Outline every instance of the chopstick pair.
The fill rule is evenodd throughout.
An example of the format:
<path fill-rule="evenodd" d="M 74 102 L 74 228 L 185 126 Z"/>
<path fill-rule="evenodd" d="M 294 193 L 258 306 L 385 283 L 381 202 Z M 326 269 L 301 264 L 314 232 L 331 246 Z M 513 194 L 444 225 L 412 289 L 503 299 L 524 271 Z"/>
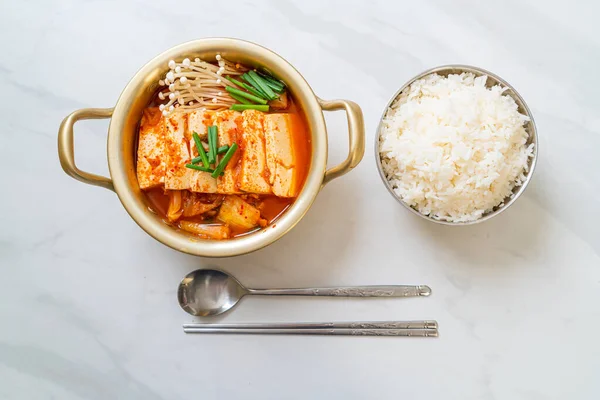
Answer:
<path fill-rule="evenodd" d="M 438 325 L 436 321 L 428 320 L 426 321 L 390 321 L 368 322 L 343 322 L 321 323 L 251 323 L 229 324 L 199 324 L 193 323 L 183 324 L 184 333 L 213 334 L 219 333 L 234 334 L 285 334 L 308 335 L 338 335 L 361 336 L 386 336 L 409 337 L 438 337 Z"/>

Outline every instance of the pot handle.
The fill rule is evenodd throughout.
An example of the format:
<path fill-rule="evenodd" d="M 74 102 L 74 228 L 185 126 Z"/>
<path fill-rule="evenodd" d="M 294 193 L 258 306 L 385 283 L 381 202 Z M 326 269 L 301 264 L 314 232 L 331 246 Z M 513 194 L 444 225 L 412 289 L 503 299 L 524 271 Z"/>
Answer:
<path fill-rule="evenodd" d="M 63 169 L 67 174 L 75 179 L 85 183 L 102 187 L 114 191 L 112 180 L 106 177 L 79 170 L 75 164 L 74 153 L 73 128 L 76 121 L 90 119 L 100 119 L 111 118 L 114 108 L 87 108 L 74 111 L 63 120 L 59 129 L 58 138 L 58 150 L 60 162 Z"/>
<path fill-rule="evenodd" d="M 349 154 L 345 161 L 338 165 L 327 170 L 323 179 L 323 185 L 327 184 L 328 182 L 345 174 L 355 167 L 362 160 L 365 149 L 365 131 L 363 115 L 359 105 L 353 102 L 346 100 L 324 100 L 319 98 L 318 101 L 323 111 L 329 111 L 346 110 L 349 134 Z"/>

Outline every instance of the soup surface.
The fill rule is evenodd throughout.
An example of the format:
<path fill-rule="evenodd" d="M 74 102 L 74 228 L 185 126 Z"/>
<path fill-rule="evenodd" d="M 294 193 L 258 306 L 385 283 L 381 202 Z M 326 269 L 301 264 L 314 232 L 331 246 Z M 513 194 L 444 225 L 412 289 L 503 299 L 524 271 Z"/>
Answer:
<path fill-rule="evenodd" d="M 146 194 L 150 208 L 169 224 L 202 238 L 220 240 L 234 238 L 266 227 L 275 221 L 293 203 L 300 192 L 307 176 L 311 158 L 310 134 L 305 116 L 283 83 L 268 75 L 218 57 L 215 63 L 185 59 L 181 63 L 169 62 L 170 71 L 159 83 L 163 88 L 144 112 L 139 128 L 136 170 L 139 184 Z"/>

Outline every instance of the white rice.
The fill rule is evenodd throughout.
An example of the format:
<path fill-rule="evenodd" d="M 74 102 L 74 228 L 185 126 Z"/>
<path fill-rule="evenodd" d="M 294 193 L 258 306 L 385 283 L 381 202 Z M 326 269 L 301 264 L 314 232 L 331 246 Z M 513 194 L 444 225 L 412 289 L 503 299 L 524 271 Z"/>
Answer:
<path fill-rule="evenodd" d="M 383 170 L 394 191 L 403 201 L 423 214 L 436 219 L 454 222 L 464 222 L 478 220 L 485 213 L 503 205 L 504 199 L 512 194 L 513 188 L 522 184 L 528 169 L 528 160 L 533 154 L 533 144 L 527 146 L 528 135 L 524 127 L 529 118 L 519 113 L 517 104 L 510 96 L 502 94 L 506 89 L 499 86 L 485 88 L 487 76 L 476 77 L 472 72 L 444 77 L 434 74 L 416 81 L 406 89 L 390 107 L 383 121 L 380 138 L 379 149 Z"/>

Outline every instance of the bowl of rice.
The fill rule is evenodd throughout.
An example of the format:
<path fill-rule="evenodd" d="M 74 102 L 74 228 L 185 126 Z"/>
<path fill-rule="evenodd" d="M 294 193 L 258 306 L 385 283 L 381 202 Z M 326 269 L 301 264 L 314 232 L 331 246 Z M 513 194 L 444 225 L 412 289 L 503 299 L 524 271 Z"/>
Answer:
<path fill-rule="evenodd" d="M 410 211 L 428 220 L 447 225 L 467 225 L 483 222 L 502 212 L 515 202 L 525 189 L 531 179 L 537 160 L 537 133 L 532 114 L 523 99 L 511 85 L 496 75 L 480 68 L 462 65 L 448 65 L 427 70 L 407 82 L 391 99 L 382 116 L 375 139 L 376 161 L 380 175 L 389 192 Z"/>

